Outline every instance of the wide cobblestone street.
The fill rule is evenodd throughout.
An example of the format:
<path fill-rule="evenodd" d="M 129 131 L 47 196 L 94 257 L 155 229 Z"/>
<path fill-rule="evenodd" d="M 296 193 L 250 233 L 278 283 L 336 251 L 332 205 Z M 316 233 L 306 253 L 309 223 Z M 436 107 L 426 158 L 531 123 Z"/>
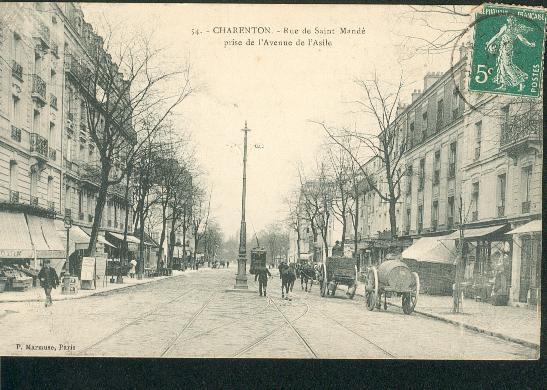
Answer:
<path fill-rule="evenodd" d="M 49 309 L 39 302 L 2 303 L 3 314 L 0 323 L 0 332 L 5 335 L 0 342 L 0 349 L 4 355 L 19 355 L 159 357 L 320 358 L 420 359 L 426 357 L 432 359 L 532 359 L 537 357 L 537 351 L 518 344 L 505 341 L 416 314 L 404 315 L 401 309 L 392 306 L 386 311 L 368 311 L 360 294 L 351 300 L 345 296 L 343 286 L 334 297 L 320 298 L 318 285 L 314 285 L 310 294 L 302 291 L 298 280 L 295 284 L 292 301 L 281 300 L 280 283 L 276 269 L 268 286 L 268 298 L 259 297 L 255 282 L 249 274 L 249 288 L 256 293 L 227 292 L 234 284 L 234 269 L 207 269 L 87 298 L 55 302 Z"/>

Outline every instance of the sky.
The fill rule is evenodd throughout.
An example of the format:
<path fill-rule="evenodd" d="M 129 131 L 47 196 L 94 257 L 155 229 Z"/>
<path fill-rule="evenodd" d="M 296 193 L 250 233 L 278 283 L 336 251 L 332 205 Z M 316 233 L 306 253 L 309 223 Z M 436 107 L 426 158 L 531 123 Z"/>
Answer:
<path fill-rule="evenodd" d="M 411 50 L 403 36 L 424 31 L 417 23 L 408 18 L 408 9 L 403 6 L 369 5 L 307 5 L 123 4 L 82 3 L 85 18 L 100 32 L 106 20 L 117 31 L 129 37 L 136 33 L 152 34 L 154 44 L 165 49 L 162 59 L 166 66 L 181 66 L 187 61 L 191 66 L 192 82 L 199 90 L 177 109 L 176 130 L 191 134 L 198 162 L 204 173 L 202 181 L 211 192 L 211 214 L 220 225 L 226 237 L 236 234 L 240 225 L 241 213 L 243 127 L 247 121 L 249 130 L 247 176 L 247 195 L 246 216 L 248 232 L 259 231 L 270 223 L 283 220 L 287 211 L 284 199 L 299 186 L 297 167 L 302 166 L 305 172 L 313 167 L 325 135 L 321 127 L 309 121 L 324 121 L 330 125 L 375 129 L 370 119 L 357 112 L 358 107 L 350 102 L 362 97 L 362 93 L 353 80 L 370 78 L 374 71 L 381 80 L 395 84 L 402 73 L 405 85 L 402 101 L 409 102 L 412 89 L 423 89 L 423 77 L 427 71 L 446 71 L 450 64 L 450 55 L 422 55 L 403 60 L 403 54 Z M 271 34 L 213 34 L 214 27 L 265 26 L 271 29 Z M 293 41 L 293 47 L 257 46 L 259 38 Z M 329 40 L 333 46 L 295 46 L 298 37 L 307 43 L 308 38 Z M 352 29 L 365 28 L 365 34 L 340 35 L 341 26 Z M 243 45 L 225 47 L 225 42 L 232 39 L 241 40 Z M 335 29 L 335 34 L 313 34 L 316 29 Z M 277 33 L 285 28 L 300 30 L 298 34 Z M 244 45 L 249 37 L 255 41 L 255 46 Z M 310 29 L 312 34 L 303 34 L 304 27 Z M 198 29 L 202 34 L 191 34 Z"/>

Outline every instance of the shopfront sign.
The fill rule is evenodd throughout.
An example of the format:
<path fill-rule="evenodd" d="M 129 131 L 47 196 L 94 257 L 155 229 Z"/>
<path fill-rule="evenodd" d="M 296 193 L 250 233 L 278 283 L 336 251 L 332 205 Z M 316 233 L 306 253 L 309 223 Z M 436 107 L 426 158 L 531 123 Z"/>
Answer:
<path fill-rule="evenodd" d="M 0 249 L 0 258 L 33 258 L 34 256 L 33 251 L 31 250 L 9 249 Z"/>

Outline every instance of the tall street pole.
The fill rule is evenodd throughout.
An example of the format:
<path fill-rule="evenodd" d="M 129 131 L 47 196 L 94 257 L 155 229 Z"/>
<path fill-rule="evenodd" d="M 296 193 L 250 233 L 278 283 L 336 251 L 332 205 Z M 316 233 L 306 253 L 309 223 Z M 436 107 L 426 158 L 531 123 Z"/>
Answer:
<path fill-rule="evenodd" d="M 246 232 L 245 211 L 246 189 L 246 173 L 247 151 L 247 137 L 250 130 L 247 127 L 247 122 L 245 122 L 245 128 L 241 130 L 244 132 L 244 143 L 243 166 L 243 175 L 242 198 L 242 216 L 241 220 L 239 248 L 238 261 L 238 271 L 236 279 L 235 289 L 248 289 L 246 273 L 246 262 L 247 258 L 246 247 Z"/>

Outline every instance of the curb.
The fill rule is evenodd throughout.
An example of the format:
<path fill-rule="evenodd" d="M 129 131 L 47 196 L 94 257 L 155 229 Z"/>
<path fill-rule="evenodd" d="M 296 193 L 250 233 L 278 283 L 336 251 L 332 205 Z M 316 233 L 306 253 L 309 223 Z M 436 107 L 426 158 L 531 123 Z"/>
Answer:
<path fill-rule="evenodd" d="M 184 275 L 177 275 L 175 276 L 169 276 L 165 278 L 159 279 L 154 280 L 154 279 L 146 281 L 141 283 L 133 284 L 123 285 L 118 288 L 108 290 L 104 291 L 96 291 L 90 294 L 82 295 L 75 295 L 69 298 L 55 298 L 51 300 L 56 302 L 72 300 L 79 299 L 84 299 L 92 296 L 96 296 L 107 295 L 110 293 L 122 290 L 129 288 L 147 284 L 176 277 L 182 276 Z M 42 298 L 32 298 L 20 300 L 2 300 L 0 297 L 0 303 L 7 303 L 30 302 L 42 302 L 45 300 Z"/>
<path fill-rule="evenodd" d="M 415 313 L 450 324 L 465 328 L 472 331 L 485 334 L 507 341 L 515 343 L 531 348 L 539 350 L 540 345 L 535 343 L 524 340 L 485 329 L 476 326 L 453 320 L 435 314 L 414 310 Z M 387 304 L 396 307 L 401 308 L 401 306 L 391 303 Z"/>

